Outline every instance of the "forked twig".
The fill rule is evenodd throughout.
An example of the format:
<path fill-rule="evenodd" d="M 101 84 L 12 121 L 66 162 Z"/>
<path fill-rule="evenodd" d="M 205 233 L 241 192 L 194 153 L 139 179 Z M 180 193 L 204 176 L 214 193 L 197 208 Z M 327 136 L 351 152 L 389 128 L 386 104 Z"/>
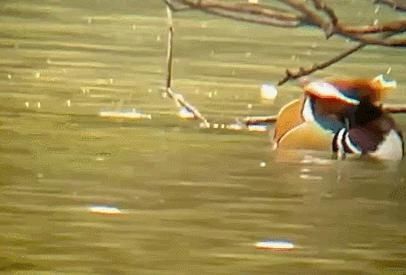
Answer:
<path fill-rule="evenodd" d="M 205 127 L 211 127 L 206 118 L 179 93 L 175 92 L 171 86 L 172 75 L 173 51 L 173 42 L 174 30 L 172 16 L 172 11 L 179 11 L 187 9 L 198 9 L 203 11 L 221 16 L 243 21 L 247 21 L 255 23 L 272 25 L 282 27 L 298 27 L 302 25 L 311 25 L 323 29 L 328 37 L 334 34 L 342 35 L 354 40 L 360 41 L 360 43 L 330 59 L 319 64 L 314 64 L 308 68 L 301 67 L 295 72 L 291 70 L 287 69 L 284 76 L 277 84 L 282 85 L 292 79 L 296 79 L 326 68 L 336 63 L 357 51 L 370 44 L 388 46 L 396 46 L 396 43 L 387 39 L 405 31 L 406 25 L 406 21 L 402 20 L 391 22 L 378 26 L 373 25 L 367 26 L 352 26 L 341 24 L 334 10 L 325 4 L 323 0 L 312 0 L 315 9 L 312 9 L 302 1 L 294 0 L 284 0 L 283 2 L 298 13 L 294 13 L 290 10 L 259 4 L 231 3 L 215 0 L 199 0 L 197 1 L 187 0 L 163 0 L 167 5 L 167 10 L 169 30 L 168 34 L 166 91 L 167 95 L 173 99 L 178 107 L 183 107 L 192 113 L 195 117 L 200 119 Z M 278 117 L 274 115 L 272 116 L 263 116 L 247 117 L 242 120 L 246 126 L 260 124 L 275 123 Z M 381 107 L 386 111 L 392 113 L 406 113 L 406 106 L 402 105 L 385 105 Z M 376 2 L 381 2 L 387 4 L 396 0 L 376 0 Z M 369 34 L 378 34 L 382 34 L 378 37 L 365 36 Z M 328 19 L 320 15 L 316 11 L 324 13 Z M 180 8 L 174 5 L 173 2 L 182 5 Z M 400 46 L 404 44 L 400 39 Z"/>
<path fill-rule="evenodd" d="M 168 29 L 169 29 L 168 33 L 167 56 L 167 74 L 165 91 L 169 97 L 173 99 L 177 106 L 181 106 L 185 108 L 195 116 L 195 117 L 200 119 L 207 128 L 210 125 L 206 118 L 199 112 L 197 108 L 196 108 L 187 101 L 185 99 L 181 94 L 176 92 L 171 88 L 173 64 L 173 43 L 174 29 L 173 24 L 172 13 L 171 9 L 169 5 L 167 5 Z"/>
<path fill-rule="evenodd" d="M 311 26 L 323 30 L 327 38 L 333 35 L 337 35 L 345 37 L 354 41 L 358 41 L 357 45 L 320 64 L 314 64 L 308 68 L 301 67 L 296 71 L 287 69 L 283 78 L 279 81 L 278 85 L 281 85 L 292 79 L 298 78 L 326 68 L 341 60 L 368 45 L 377 45 L 391 47 L 406 47 L 406 39 L 402 35 L 406 30 L 406 20 L 401 19 L 388 22 L 381 24 L 359 25 L 354 25 L 343 23 L 337 15 L 334 9 L 328 5 L 324 0 L 314 0 L 310 1 L 296 0 L 279 0 L 282 5 L 277 7 L 272 5 L 266 4 L 239 2 L 228 2 L 224 0 L 163 0 L 169 5 L 175 8 L 176 4 L 189 9 L 195 9 L 204 12 L 236 20 L 281 27 L 299 28 L 305 26 Z M 381 3 L 395 7 L 399 10 L 403 9 L 405 5 L 401 0 L 375 0 L 375 3 Z"/>
<path fill-rule="evenodd" d="M 339 35 L 361 43 L 390 47 L 406 47 L 406 40 L 401 36 L 397 38 L 393 38 L 371 35 L 389 32 L 396 34 L 400 34 L 406 32 L 406 20 L 399 20 L 377 25 L 351 25 L 340 22 L 334 10 L 330 7 L 322 0 L 313 0 L 313 8 L 309 3 L 302 0 L 281 0 L 279 1 L 287 7 L 281 9 L 269 5 L 238 2 L 229 2 L 225 0 L 171 0 L 172 3 L 176 3 L 192 9 L 196 9 L 205 12 L 242 21 L 281 27 L 297 27 L 310 26 L 320 29 L 325 32 L 327 38 L 333 35 Z M 380 0 L 386 2 L 400 3 L 400 0 Z"/>
<path fill-rule="evenodd" d="M 300 67 L 295 73 L 291 70 L 287 69 L 285 72 L 285 77 L 281 79 L 278 83 L 279 86 L 282 85 L 288 81 L 292 79 L 296 79 L 313 73 L 316 71 L 324 69 L 338 62 L 348 56 L 359 50 L 360 50 L 370 44 L 366 43 L 359 43 L 359 44 L 326 61 L 319 64 L 314 64 L 310 67 L 306 69 L 307 68 Z M 382 38 L 388 38 L 392 36 L 396 35 L 396 33 L 387 33 L 383 35 L 382 34 Z M 317 0 L 313 0 L 316 1 L 317 3 Z"/>

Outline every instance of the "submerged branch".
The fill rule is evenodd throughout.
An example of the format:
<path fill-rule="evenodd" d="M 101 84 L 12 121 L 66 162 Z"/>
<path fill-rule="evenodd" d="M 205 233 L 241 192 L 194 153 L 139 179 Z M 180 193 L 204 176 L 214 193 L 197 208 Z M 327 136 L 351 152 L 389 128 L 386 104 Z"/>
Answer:
<path fill-rule="evenodd" d="M 169 96 L 170 97 L 174 100 L 177 106 L 186 108 L 189 112 L 193 113 L 194 117 L 195 117 L 201 120 L 206 127 L 209 128 L 209 124 L 210 125 L 207 119 L 201 114 L 197 108 L 192 105 L 187 101 L 184 98 L 182 94 L 176 92 L 171 88 L 166 89 L 166 91 Z"/>

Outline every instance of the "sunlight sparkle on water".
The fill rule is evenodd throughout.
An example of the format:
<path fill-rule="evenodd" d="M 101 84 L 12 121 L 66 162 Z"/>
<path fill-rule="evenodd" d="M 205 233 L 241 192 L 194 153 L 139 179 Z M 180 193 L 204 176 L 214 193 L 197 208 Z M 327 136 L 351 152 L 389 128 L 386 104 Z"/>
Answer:
<path fill-rule="evenodd" d="M 267 240 L 265 241 L 257 242 L 255 245 L 255 247 L 261 249 L 280 250 L 290 250 L 295 248 L 294 244 L 288 241 L 272 240 Z"/>
<path fill-rule="evenodd" d="M 102 214 L 113 215 L 122 214 L 122 211 L 119 209 L 115 207 L 107 206 L 91 206 L 90 208 L 89 206 L 89 211 L 92 213 Z"/>

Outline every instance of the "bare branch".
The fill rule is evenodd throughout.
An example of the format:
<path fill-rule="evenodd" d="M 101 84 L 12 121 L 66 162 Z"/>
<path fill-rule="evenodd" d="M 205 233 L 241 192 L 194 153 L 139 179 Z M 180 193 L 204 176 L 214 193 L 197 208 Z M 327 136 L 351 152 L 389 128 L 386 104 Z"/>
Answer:
<path fill-rule="evenodd" d="M 301 67 L 296 71 L 298 72 L 294 72 L 291 70 L 287 69 L 285 73 L 285 77 L 281 79 L 278 83 L 278 85 L 282 85 L 288 81 L 292 79 L 296 79 L 310 74 L 316 71 L 321 70 L 330 66 L 334 64 L 348 56 L 361 49 L 368 45 L 367 43 L 359 43 L 359 44 L 324 62 L 320 64 L 313 64 L 312 67 L 306 69 L 302 67 Z M 385 39 L 389 38 L 394 35 L 396 34 L 394 33 L 387 33 L 382 36 Z"/>
<path fill-rule="evenodd" d="M 396 34 L 404 33 L 406 30 L 406 20 L 402 20 L 394 21 L 379 25 L 367 25 L 355 26 L 342 23 L 339 19 L 334 10 L 330 7 L 322 0 L 312 0 L 314 9 L 306 1 L 298 0 L 279 0 L 288 7 L 283 9 L 269 5 L 244 3 L 227 3 L 226 1 L 216 0 L 164 0 L 172 4 L 175 2 L 190 9 L 197 9 L 207 13 L 237 20 L 280 27 L 298 27 L 306 25 L 322 29 L 328 38 L 335 34 L 363 43 L 391 47 L 406 47 L 406 39 L 398 38 L 387 39 L 380 36 L 372 36 L 369 34 L 377 34 L 390 32 Z"/>
<path fill-rule="evenodd" d="M 294 79 L 300 78 L 300 77 L 308 75 L 315 72 L 316 71 L 321 70 L 341 60 L 359 50 L 365 47 L 368 44 L 362 43 L 361 43 L 336 56 L 322 63 L 312 65 L 312 67 L 306 69 L 302 67 L 297 70 L 299 71 L 295 72 L 294 72 L 288 69 L 285 73 L 285 77 L 281 79 L 278 83 L 279 86 L 282 85 L 288 81 Z"/>
<path fill-rule="evenodd" d="M 399 11 L 406 11 L 406 4 L 405 2 L 401 2 L 401 0 L 375 0 L 374 4 L 375 3 L 383 4 L 387 5 L 392 8 Z"/>
<path fill-rule="evenodd" d="M 170 89 L 171 85 L 173 62 L 173 38 L 174 30 L 173 23 L 172 14 L 169 4 L 167 7 L 168 27 L 168 31 L 167 52 L 167 71 L 166 86 L 166 90 Z"/>
<path fill-rule="evenodd" d="M 315 64 L 309 68 L 300 68 L 295 72 L 291 70 L 286 70 L 285 77 L 279 81 L 278 85 L 283 85 L 286 81 L 310 74 L 316 71 L 321 70 L 337 62 L 368 45 L 376 45 L 394 47 L 406 47 L 406 39 L 402 38 L 390 38 L 406 31 L 406 20 L 393 21 L 380 25 L 354 26 L 341 23 L 334 10 L 325 3 L 324 0 L 312 0 L 313 7 L 303 0 L 279 0 L 288 7 L 283 9 L 267 5 L 243 3 L 229 3 L 219 0 L 163 0 L 167 3 L 173 5 L 174 2 L 188 8 L 201 10 L 201 11 L 237 20 L 282 27 L 298 27 L 302 25 L 307 25 L 322 29 L 325 33 L 327 38 L 334 34 L 340 35 L 360 43 L 354 47 L 320 64 Z"/>
<path fill-rule="evenodd" d="M 388 38 L 390 36 L 398 34 L 398 32 L 390 32 L 388 33 L 389 35 L 377 37 L 372 37 L 365 35 L 361 35 L 348 33 L 344 34 L 345 33 L 340 32 L 340 34 L 346 36 L 346 37 L 356 41 L 371 45 L 375 45 L 391 47 L 406 47 L 406 39 L 402 39 Z"/>
<path fill-rule="evenodd" d="M 383 25 L 354 26 L 345 25 L 340 23 L 337 16 L 332 8 L 327 5 L 323 0 L 312 0 L 315 7 L 319 10 L 323 11 L 330 19 L 332 28 L 326 35 L 336 33 L 360 42 L 368 44 L 387 46 L 398 46 L 402 47 L 406 46 L 406 39 L 387 39 L 384 37 L 371 37 L 363 34 L 381 33 L 386 32 L 401 33 L 406 31 L 406 20 L 402 20 L 390 22 Z M 319 24 L 318 19 L 310 18 L 315 24 Z"/>
<path fill-rule="evenodd" d="M 269 115 L 265 116 L 251 116 L 245 117 L 241 120 L 245 123 L 246 126 L 262 124 L 271 124 L 276 123 L 277 119 L 278 119 L 278 115 Z M 404 104 L 385 104 L 381 106 L 383 110 L 384 111 L 390 113 L 398 113 L 396 114 L 406 113 L 406 105 Z"/>
<path fill-rule="evenodd" d="M 305 2 L 298 0 L 284 0 L 284 3 L 288 5 L 294 9 L 298 12 L 304 15 L 304 23 L 308 25 L 318 27 L 322 29 L 325 33 L 327 38 L 331 36 L 334 32 L 334 24 L 331 22 L 325 19 L 315 11 L 308 6 Z"/>
<path fill-rule="evenodd" d="M 217 15 L 222 17 L 231 19 L 239 21 L 243 21 L 256 24 L 267 25 L 278 27 L 294 28 L 299 26 L 300 25 L 300 21 L 283 21 L 276 19 L 264 17 L 255 17 L 233 13 L 231 13 L 227 11 L 216 9 L 207 9 L 202 11 L 205 12 L 209 14 Z"/>
<path fill-rule="evenodd" d="M 240 3 L 224 3 L 220 1 L 212 0 L 199 1 L 187 0 L 175 0 L 183 5 L 187 6 L 191 9 L 198 9 L 204 12 L 236 20 L 260 24 L 271 25 L 279 27 L 296 27 L 300 25 L 301 20 L 300 16 L 283 9 L 274 7 L 267 5 Z"/>
<path fill-rule="evenodd" d="M 318 14 L 308 7 L 304 2 L 296 0 L 285 0 L 285 2 L 298 11 L 303 13 L 306 17 L 306 22 L 310 25 L 323 29 L 327 38 L 334 34 L 338 34 L 356 41 L 367 44 L 394 47 L 406 47 L 406 39 L 389 39 L 381 37 L 373 37 L 360 34 L 366 34 L 391 31 L 395 34 L 406 31 L 406 20 L 391 22 L 382 26 L 347 26 L 340 23 L 337 16 L 332 8 L 327 5 L 323 0 L 312 0 L 316 9 L 323 11 L 328 16 L 329 20 L 328 22 Z"/>
<path fill-rule="evenodd" d="M 166 5 L 168 7 L 172 10 L 170 11 L 176 12 L 190 10 L 190 8 L 189 7 L 181 6 L 177 6 L 173 4 L 171 0 L 163 0 L 163 1 Z"/>
<path fill-rule="evenodd" d="M 312 0 L 313 8 L 305 1 L 299 0 L 279 0 L 291 9 L 283 9 L 267 5 L 240 3 L 228 3 L 218 0 L 163 0 L 167 5 L 169 31 L 168 34 L 166 94 L 174 100 L 177 106 L 185 108 L 202 121 L 203 127 L 210 128 L 210 125 L 206 118 L 179 93 L 174 91 L 171 86 L 173 55 L 173 41 L 174 31 L 172 19 L 172 11 L 179 11 L 193 9 L 198 9 L 204 12 L 237 20 L 282 27 L 298 27 L 306 25 L 322 29 L 325 33 L 327 38 L 334 34 L 346 37 L 361 42 L 357 45 L 320 64 L 315 64 L 308 68 L 301 67 L 296 71 L 287 69 L 284 78 L 279 81 L 278 85 L 282 85 L 291 79 L 296 79 L 332 65 L 368 45 L 376 45 L 396 47 L 406 47 L 406 39 L 395 39 L 390 37 L 406 32 L 406 20 L 393 21 L 380 25 L 354 26 L 341 23 L 334 10 L 322 0 Z M 246 126 L 276 122 L 277 116 L 261 116 L 247 117 L 243 119 Z M 394 113 L 406 113 L 406 105 L 383 105 L 382 109 L 387 112 Z M 222 124 L 221 128 L 234 129 L 241 129 L 241 123 L 236 126 Z M 397 0 L 375 0 L 381 3 L 397 2 Z M 218 124 L 214 124 L 213 128 L 218 128 Z M 174 5 L 175 1 L 179 6 Z"/>
<path fill-rule="evenodd" d="M 287 10 L 270 6 L 270 5 L 253 4 L 245 3 L 226 3 L 221 1 L 215 0 L 204 0 L 200 1 L 186 0 L 176 0 L 187 6 L 191 8 L 204 10 L 209 9 L 219 9 L 227 11 L 250 14 L 255 15 L 265 16 L 271 18 L 277 19 L 283 21 L 291 21 L 295 22 L 301 20 L 301 16 L 292 13 Z"/>
<path fill-rule="evenodd" d="M 406 105 L 404 104 L 384 104 L 382 107 L 383 110 L 390 113 L 406 113 Z"/>
<path fill-rule="evenodd" d="M 357 26 L 341 25 L 341 23 L 338 27 L 342 32 L 352 34 L 370 34 L 374 33 L 391 32 L 405 32 L 406 30 L 406 20 L 401 20 L 399 21 L 395 21 L 386 23 L 382 25 L 375 25 Z"/>
<path fill-rule="evenodd" d="M 333 9 L 328 6 L 323 2 L 325 1 L 319 0 L 313 0 L 313 3 L 316 8 L 316 9 L 324 11 L 324 12 L 330 19 L 333 25 L 337 25 L 338 21 L 338 18 Z"/>
<path fill-rule="evenodd" d="M 319 10 L 323 11 L 330 19 L 335 28 L 338 28 L 340 32 L 347 33 L 353 33 L 364 34 L 386 32 L 402 32 L 406 31 L 406 20 L 402 20 L 390 22 L 386 23 L 382 25 L 375 25 L 357 26 L 345 25 L 340 23 L 336 14 L 334 10 L 330 7 L 322 0 L 312 0 L 315 7 Z"/>
<path fill-rule="evenodd" d="M 244 122 L 246 126 L 252 125 L 265 124 L 271 124 L 276 122 L 278 117 L 277 115 L 274 115 L 270 116 L 250 116 L 243 118 L 243 122 Z"/>

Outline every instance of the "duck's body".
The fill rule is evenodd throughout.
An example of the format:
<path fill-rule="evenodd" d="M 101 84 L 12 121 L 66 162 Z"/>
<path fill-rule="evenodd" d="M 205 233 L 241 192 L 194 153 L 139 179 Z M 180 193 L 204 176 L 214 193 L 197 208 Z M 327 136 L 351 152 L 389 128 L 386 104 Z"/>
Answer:
<path fill-rule="evenodd" d="M 334 132 L 325 129 L 314 118 L 311 104 L 311 100 L 308 96 L 291 102 L 283 107 L 278 115 L 278 118 L 275 127 L 274 142 L 275 148 L 284 149 L 297 149 L 320 150 L 329 150 L 331 147 L 332 140 L 334 136 Z"/>
<path fill-rule="evenodd" d="M 301 99 L 293 101 L 283 107 L 278 115 L 278 119 L 275 126 L 274 142 L 275 148 L 284 149 L 301 149 L 333 151 L 341 155 L 349 154 L 368 155 L 374 158 L 400 160 L 403 156 L 403 140 L 402 135 L 391 116 L 383 111 L 380 104 L 386 90 L 382 78 L 369 80 L 337 80 L 326 82 L 312 82 L 304 87 L 305 93 Z"/>

